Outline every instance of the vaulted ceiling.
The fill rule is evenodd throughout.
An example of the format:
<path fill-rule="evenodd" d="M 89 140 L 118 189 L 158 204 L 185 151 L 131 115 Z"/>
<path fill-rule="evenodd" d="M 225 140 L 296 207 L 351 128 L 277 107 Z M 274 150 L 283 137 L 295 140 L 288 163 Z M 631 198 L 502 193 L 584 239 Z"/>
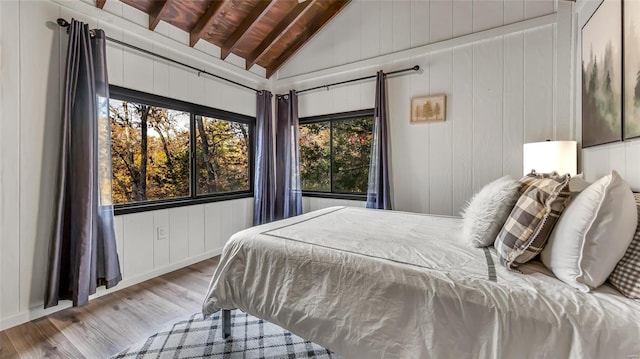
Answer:
<path fill-rule="evenodd" d="M 154 30 L 160 21 L 164 21 L 190 33 L 190 46 L 193 47 L 199 41 L 207 41 L 221 48 L 221 59 L 225 59 L 232 53 L 246 60 L 246 70 L 256 64 L 265 68 L 267 77 L 276 72 L 286 61 L 339 12 L 351 0 L 196 0 L 121 0 L 122 2 L 149 14 L 149 29 Z M 96 0 L 96 6 L 102 8 L 107 0 Z"/>

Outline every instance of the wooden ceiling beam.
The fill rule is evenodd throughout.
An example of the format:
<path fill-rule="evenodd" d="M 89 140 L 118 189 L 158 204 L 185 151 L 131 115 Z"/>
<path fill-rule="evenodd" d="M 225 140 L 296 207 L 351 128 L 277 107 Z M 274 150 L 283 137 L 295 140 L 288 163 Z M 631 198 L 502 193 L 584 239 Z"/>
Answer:
<path fill-rule="evenodd" d="M 164 15 L 169 7 L 170 0 L 160 0 L 154 2 L 155 6 L 150 10 L 149 15 L 149 30 L 154 31 L 157 26 L 162 19 Z"/>
<path fill-rule="evenodd" d="M 214 20 L 216 16 L 220 11 L 225 0 L 214 0 L 210 5 L 206 12 L 201 16 L 195 26 L 190 33 L 190 46 L 194 47 L 198 40 L 202 38 L 213 24 Z"/>
<path fill-rule="evenodd" d="M 267 1 L 263 0 L 258 3 L 258 4 L 244 20 L 224 44 L 221 49 L 221 59 L 224 60 L 229 54 L 233 52 L 243 39 L 267 14 L 270 10 L 277 2 L 276 0 Z"/>
<path fill-rule="evenodd" d="M 319 18 L 310 25 L 306 32 L 302 34 L 271 64 L 268 67 L 266 73 L 266 77 L 269 78 L 292 56 L 309 40 L 318 32 L 336 15 L 351 1 L 349 0 L 339 0 L 331 5 Z"/>
<path fill-rule="evenodd" d="M 294 24 L 298 22 L 313 6 L 317 0 L 307 0 L 307 1 L 300 3 L 281 21 L 271 31 L 248 57 L 246 60 L 246 69 L 249 70 L 254 65 L 270 50 L 273 45 L 279 41 L 282 36 L 288 32 Z"/>
<path fill-rule="evenodd" d="M 99 9 L 103 9 L 105 5 L 106 1 L 107 0 L 96 0 L 96 7 L 101 8 Z"/>

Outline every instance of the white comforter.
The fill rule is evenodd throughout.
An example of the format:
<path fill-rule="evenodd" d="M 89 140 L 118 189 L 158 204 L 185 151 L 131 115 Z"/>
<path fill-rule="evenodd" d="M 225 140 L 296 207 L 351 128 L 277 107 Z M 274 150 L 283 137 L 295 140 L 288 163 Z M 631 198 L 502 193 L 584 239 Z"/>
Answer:
<path fill-rule="evenodd" d="M 500 264 L 493 250 L 472 248 L 460 238 L 461 219 L 455 218 L 341 207 L 333 207 L 292 218 L 248 229 L 234 235 L 225 247 L 220 263 L 212 279 L 203 309 L 206 315 L 220 310 L 237 308 L 277 324 L 349 358 L 640 358 L 640 302 L 627 299 L 606 285 L 591 293 L 582 293 L 557 280 L 540 264 L 525 265 L 522 274 L 508 271 Z"/>

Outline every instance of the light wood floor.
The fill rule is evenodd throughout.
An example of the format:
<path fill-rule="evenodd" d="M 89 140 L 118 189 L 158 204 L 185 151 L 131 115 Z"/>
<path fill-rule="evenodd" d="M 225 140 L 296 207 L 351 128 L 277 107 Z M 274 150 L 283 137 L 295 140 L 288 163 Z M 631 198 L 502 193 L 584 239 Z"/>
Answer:
<path fill-rule="evenodd" d="M 202 302 L 212 274 L 218 264 L 219 256 L 92 300 L 84 307 L 67 309 L 16 327 L 0 332 L 0 358 L 86 358 L 95 359 L 106 358 L 155 333 L 169 325 L 200 311 Z"/>

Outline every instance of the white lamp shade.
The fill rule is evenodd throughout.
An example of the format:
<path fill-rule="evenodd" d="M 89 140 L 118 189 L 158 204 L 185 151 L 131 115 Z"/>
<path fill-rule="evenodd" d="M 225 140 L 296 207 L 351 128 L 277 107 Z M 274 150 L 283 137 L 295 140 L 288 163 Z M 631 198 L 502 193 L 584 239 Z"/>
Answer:
<path fill-rule="evenodd" d="M 533 170 L 539 173 L 547 173 L 555 171 L 560 174 L 564 174 L 568 173 L 573 176 L 577 173 L 577 141 L 543 141 L 545 142 L 526 143 L 523 147 L 523 171 L 525 176 Z"/>

